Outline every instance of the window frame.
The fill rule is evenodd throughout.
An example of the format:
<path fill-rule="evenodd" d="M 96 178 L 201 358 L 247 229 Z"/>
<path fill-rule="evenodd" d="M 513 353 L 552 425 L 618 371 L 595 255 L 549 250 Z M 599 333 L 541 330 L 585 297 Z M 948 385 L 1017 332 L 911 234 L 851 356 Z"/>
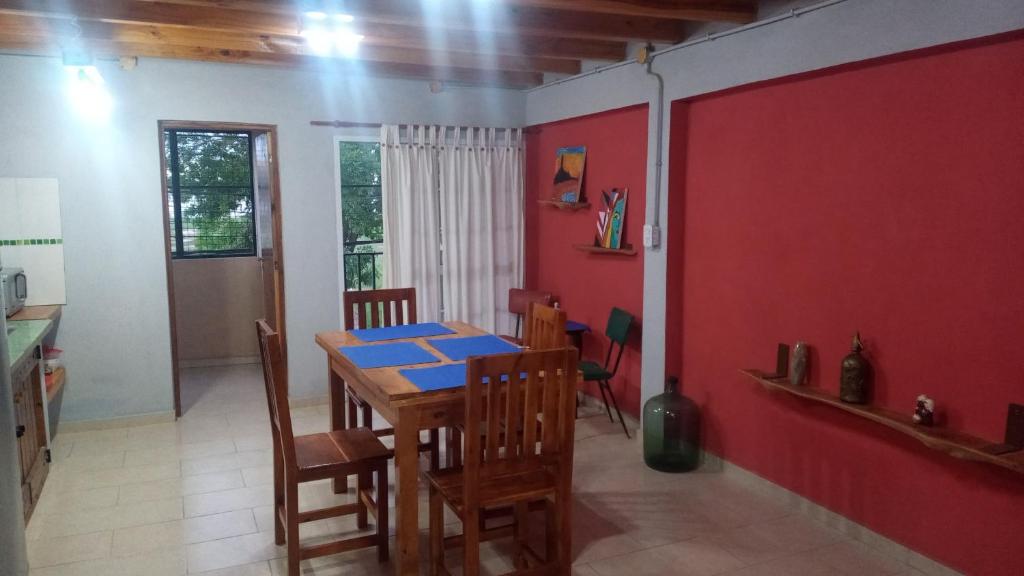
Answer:
<path fill-rule="evenodd" d="M 345 289 L 344 250 L 343 207 L 342 194 L 343 182 L 341 166 L 341 143 L 380 143 L 379 130 L 368 128 L 349 128 L 344 133 L 335 135 L 333 139 L 333 149 L 335 184 L 334 189 L 336 223 L 335 227 L 337 238 L 336 248 L 337 252 L 335 259 L 338 265 L 338 283 L 339 305 Z M 344 325 L 344 313 L 343 306 L 338 306 L 341 308 L 339 316 L 342 325 Z M 387 289 L 389 282 L 385 273 L 383 287 Z M 386 237 L 382 239 L 382 244 L 386 244 Z M 384 264 L 386 270 L 387 265 L 386 260 Z"/>
<path fill-rule="evenodd" d="M 173 205 L 173 211 L 168 208 L 168 216 L 173 216 L 173 227 L 168 223 L 171 235 L 170 260 L 194 260 L 224 258 L 249 258 L 258 256 L 258 241 L 255 198 L 254 132 L 250 130 L 217 129 L 211 128 L 172 128 L 164 127 L 164 136 L 169 152 L 166 162 L 170 176 L 167 182 L 167 194 Z M 248 197 L 252 209 L 250 214 L 252 245 L 251 250 L 223 250 L 194 252 L 188 253 L 184 251 L 184 240 L 181 201 L 181 193 L 177 138 L 180 133 L 193 134 L 228 134 L 245 135 L 247 139 L 249 170 Z M 232 188 L 240 188 L 243 186 L 232 186 Z"/>

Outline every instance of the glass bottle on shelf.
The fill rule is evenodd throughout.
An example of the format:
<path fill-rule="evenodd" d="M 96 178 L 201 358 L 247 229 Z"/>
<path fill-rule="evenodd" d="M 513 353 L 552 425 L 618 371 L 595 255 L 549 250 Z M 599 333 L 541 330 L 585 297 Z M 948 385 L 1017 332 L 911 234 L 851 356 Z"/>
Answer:
<path fill-rule="evenodd" d="M 653 469 L 665 472 L 685 472 L 695 470 L 700 464 L 700 419 L 699 408 L 693 400 L 682 395 L 679 390 L 678 378 L 669 376 L 665 392 L 648 400 L 644 405 L 643 418 L 644 458 L 646 464 Z"/>

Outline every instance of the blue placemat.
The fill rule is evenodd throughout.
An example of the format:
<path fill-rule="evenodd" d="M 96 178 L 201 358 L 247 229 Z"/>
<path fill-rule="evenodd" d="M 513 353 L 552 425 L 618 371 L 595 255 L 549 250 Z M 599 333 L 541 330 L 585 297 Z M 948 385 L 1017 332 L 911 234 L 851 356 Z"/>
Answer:
<path fill-rule="evenodd" d="M 350 333 L 365 342 L 373 342 L 409 338 L 436 336 L 456 333 L 456 331 L 446 327 L 439 323 L 421 323 L 415 324 L 401 325 L 386 327 L 350 330 Z"/>
<path fill-rule="evenodd" d="M 438 358 L 415 343 L 408 342 L 358 346 L 347 346 L 339 347 L 339 351 L 349 358 L 357 367 L 363 369 L 426 363 L 439 362 Z"/>
<path fill-rule="evenodd" d="M 400 374 L 423 391 L 432 391 L 466 386 L 466 363 L 456 363 L 436 367 L 401 369 Z M 524 381 L 528 375 L 524 371 L 520 376 Z M 504 382 L 508 380 L 508 375 L 502 375 L 501 380 Z M 484 383 L 488 383 L 488 378 L 484 378 Z"/>
<path fill-rule="evenodd" d="M 566 322 L 565 328 L 566 332 L 590 332 L 590 327 L 583 323 L 570 320 Z"/>
<path fill-rule="evenodd" d="M 519 347 L 493 335 L 428 340 L 429 344 L 453 361 L 461 361 L 471 356 L 493 355 L 520 352 Z"/>
<path fill-rule="evenodd" d="M 430 391 L 461 387 L 465 386 L 466 372 L 466 366 L 463 362 L 434 367 L 402 369 L 398 372 L 422 391 Z"/>

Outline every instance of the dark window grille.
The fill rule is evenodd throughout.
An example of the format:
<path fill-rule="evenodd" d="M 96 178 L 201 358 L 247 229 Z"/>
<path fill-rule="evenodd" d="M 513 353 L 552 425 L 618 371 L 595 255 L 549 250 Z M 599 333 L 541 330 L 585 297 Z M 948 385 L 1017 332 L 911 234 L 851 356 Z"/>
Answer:
<path fill-rule="evenodd" d="M 256 256 L 252 136 L 248 131 L 165 130 L 165 148 L 172 258 L 198 258 L 244 256 Z"/>
<path fill-rule="evenodd" d="M 383 286 L 384 267 L 383 254 L 383 227 L 380 155 L 380 145 L 373 142 L 340 142 L 343 250 L 342 261 L 345 287 L 345 291 L 375 289 Z"/>

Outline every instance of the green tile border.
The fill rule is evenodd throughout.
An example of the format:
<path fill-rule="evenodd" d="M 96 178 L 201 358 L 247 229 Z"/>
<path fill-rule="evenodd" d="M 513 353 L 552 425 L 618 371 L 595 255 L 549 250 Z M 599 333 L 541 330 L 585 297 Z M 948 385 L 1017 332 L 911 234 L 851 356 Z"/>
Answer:
<path fill-rule="evenodd" d="M 35 239 L 19 239 L 15 240 L 11 239 L 0 239 L 0 246 L 17 246 L 40 245 L 63 245 L 63 238 L 37 238 Z"/>

